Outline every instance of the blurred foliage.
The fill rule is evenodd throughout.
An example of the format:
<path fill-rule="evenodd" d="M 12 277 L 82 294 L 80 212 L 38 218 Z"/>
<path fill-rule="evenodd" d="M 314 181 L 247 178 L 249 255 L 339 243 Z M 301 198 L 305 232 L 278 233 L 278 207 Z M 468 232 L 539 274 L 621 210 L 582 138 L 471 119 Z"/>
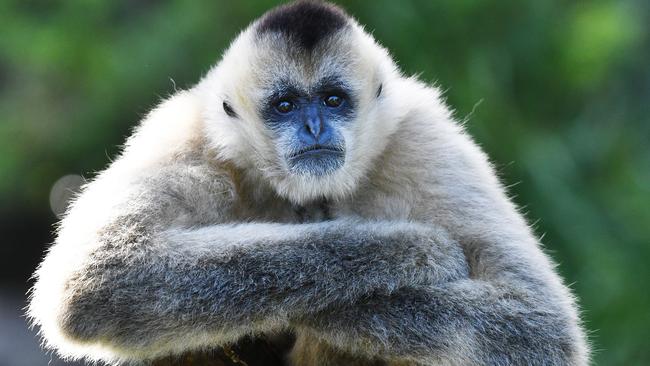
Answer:
<path fill-rule="evenodd" d="M 377 0 L 370 2 L 348 1 L 341 2 L 394 54 L 406 74 L 416 74 L 442 88 L 458 116 L 490 155 L 517 202 L 521 204 L 559 266 L 560 271 L 580 298 L 599 365 L 650 364 L 650 291 L 646 282 L 650 279 L 650 36 L 650 3 L 644 0 L 535 1 L 424 0 L 408 1 Z M 24 251 L 35 257 L 24 263 L 35 264 L 45 242 L 33 238 L 49 237 L 54 217 L 47 204 L 51 186 L 62 175 L 73 173 L 89 176 L 105 166 L 133 125 L 157 100 L 179 88 L 189 87 L 207 71 L 237 32 L 277 1 L 52 1 L 4 0 L 0 5 L 0 216 L 5 230 L 13 230 L 6 222 L 20 223 L 26 232 L 41 232 L 40 236 L 21 237 L 16 232 L 1 254 L 6 258 L 19 258 Z"/>

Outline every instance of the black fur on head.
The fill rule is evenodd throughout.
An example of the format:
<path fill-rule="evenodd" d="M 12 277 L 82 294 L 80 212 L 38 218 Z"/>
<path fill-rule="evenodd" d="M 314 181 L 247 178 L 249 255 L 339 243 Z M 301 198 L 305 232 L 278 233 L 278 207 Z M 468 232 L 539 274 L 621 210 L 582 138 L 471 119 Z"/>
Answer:
<path fill-rule="evenodd" d="M 309 0 L 300 0 L 292 3 L 275 8 L 264 15 L 257 26 L 257 33 L 262 34 L 269 32 L 281 32 L 297 42 L 299 46 L 307 50 L 312 50 L 320 41 L 348 24 L 349 16 L 339 7 L 329 3 L 321 1 Z"/>

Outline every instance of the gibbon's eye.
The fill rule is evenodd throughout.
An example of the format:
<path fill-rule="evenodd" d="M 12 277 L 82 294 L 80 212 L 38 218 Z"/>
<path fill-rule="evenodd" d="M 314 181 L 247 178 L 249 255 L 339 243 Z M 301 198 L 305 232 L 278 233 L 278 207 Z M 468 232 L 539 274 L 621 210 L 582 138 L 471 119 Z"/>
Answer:
<path fill-rule="evenodd" d="M 334 108 L 338 107 L 342 104 L 343 100 L 343 98 L 339 96 L 335 95 L 330 95 L 324 99 L 324 102 L 326 106 Z"/>
<path fill-rule="evenodd" d="M 282 101 L 277 102 L 275 106 L 276 110 L 281 113 L 284 114 L 291 112 L 295 107 L 295 106 L 292 102 L 285 100 L 280 100 Z"/>

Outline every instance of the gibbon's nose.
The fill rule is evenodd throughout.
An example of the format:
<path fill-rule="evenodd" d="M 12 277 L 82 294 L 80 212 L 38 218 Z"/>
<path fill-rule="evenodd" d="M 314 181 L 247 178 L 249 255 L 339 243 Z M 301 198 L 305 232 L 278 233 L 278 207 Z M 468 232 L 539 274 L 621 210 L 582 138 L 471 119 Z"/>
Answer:
<path fill-rule="evenodd" d="M 307 110 L 304 119 L 305 125 L 310 134 L 317 140 L 321 133 L 322 127 L 322 120 L 317 107 L 315 106 L 310 106 Z"/>

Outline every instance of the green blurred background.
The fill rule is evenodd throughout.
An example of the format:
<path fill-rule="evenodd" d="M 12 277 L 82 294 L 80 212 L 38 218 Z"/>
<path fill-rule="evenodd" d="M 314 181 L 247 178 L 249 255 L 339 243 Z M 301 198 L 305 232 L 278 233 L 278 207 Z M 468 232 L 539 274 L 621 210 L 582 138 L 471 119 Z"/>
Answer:
<path fill-rule="evenodd" d="M 467 127 L 492 158 L 506 184 L 559 265 L 559 270 L 579 297 L 599 365 L 650 365 L 650 176 L 650 2 L 643 0 L 564 1 L 556 0 L 467 0 L 405 1 L 340 1 L 391 51 L 406 74 L 416 74 L 443 89 L 459 120 L 467 120 Z M 0 364 L 45 365 L 48 361 L 19 317 L 30 275 L 51 238 L 56 211 L 60 211 L 61 189 L 52 187 L 61 177 L 72 174 L 90 178 L 111 160 L 135 123 L 164 96 L 195 83 L 217 59 L 237 32 L 278 1 L 5 1 L 0 2 L 0 234 Z M 64 364 L 53 356 L 52 364 Z"/>

